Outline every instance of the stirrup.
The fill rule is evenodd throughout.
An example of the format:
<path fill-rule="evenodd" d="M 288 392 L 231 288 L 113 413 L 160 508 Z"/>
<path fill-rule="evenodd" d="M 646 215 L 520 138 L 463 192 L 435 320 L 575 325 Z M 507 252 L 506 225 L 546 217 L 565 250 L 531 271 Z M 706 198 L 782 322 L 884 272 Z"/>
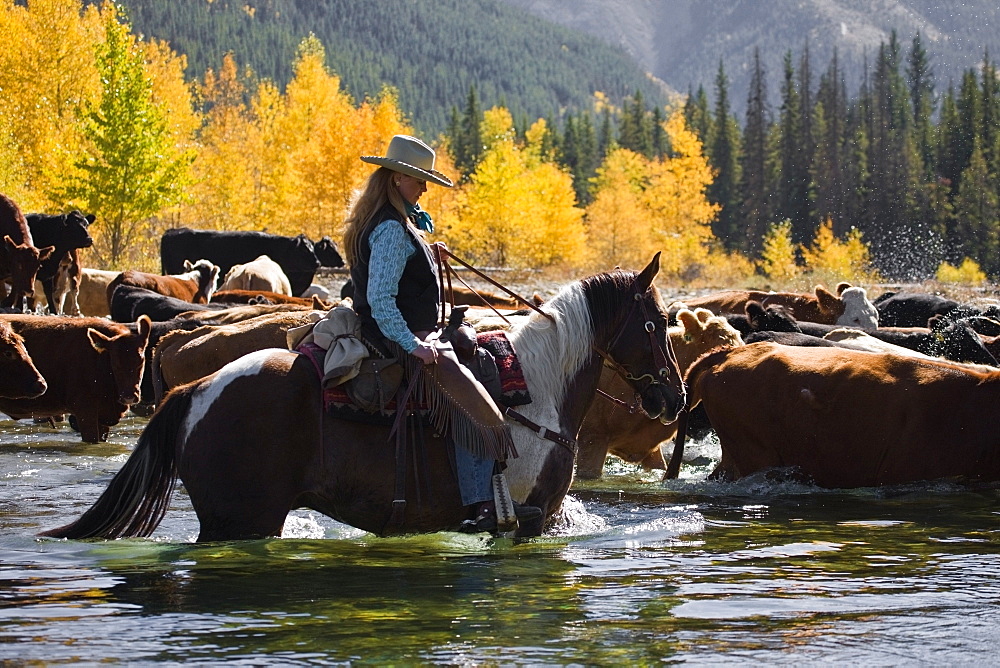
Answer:
<path fill-rule="evenodd" d="M 516 530 L 518 526 L 518 520 L 513 501 L 511 498 L 505 475 L 501 472 L 492 476 L 492 486 L 496 510 L 497 531 L 502 532 L 508 532 Z"/>

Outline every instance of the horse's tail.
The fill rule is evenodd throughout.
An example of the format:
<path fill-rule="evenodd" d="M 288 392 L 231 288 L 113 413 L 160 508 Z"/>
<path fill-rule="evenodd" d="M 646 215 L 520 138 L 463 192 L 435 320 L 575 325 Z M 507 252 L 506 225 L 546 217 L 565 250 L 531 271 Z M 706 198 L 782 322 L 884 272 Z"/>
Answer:
<path fill-rule="evenodd" d="M 154 405 L 159 405 L 162 401 L 168 389 L 165 385 L 160 364 L 161 364 L 161 349 L 158 342 L 152 351 L 150 365 L 151 384 L 153 391 L 153 397 Z"/>
<path fill-rule="evenodd" d="M 175 453 L 179 429 L 190 406 L 192 386 L 185 386 L 167 397 L 160 405 L 143 431 L 133 452 L 93 506 L 74 522 L 39 534 L 47 537 L 76 539 L 98 538 L 147 537 L 154 531 L 164 516 L 176 483 L 177 469 Z"/>

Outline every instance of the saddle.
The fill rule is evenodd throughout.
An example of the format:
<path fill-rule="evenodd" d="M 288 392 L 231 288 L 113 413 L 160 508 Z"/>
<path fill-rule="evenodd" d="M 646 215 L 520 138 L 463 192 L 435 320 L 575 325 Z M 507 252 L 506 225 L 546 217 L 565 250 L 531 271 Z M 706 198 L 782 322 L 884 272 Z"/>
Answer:
<path fill-rule="evenodd" d="M 471 326 L 464 322 L 449 339 L 459 360 L 487 391 L 498 407 L 510 407 L 528 404 L 531 399 L 516 352 L 503 331 L 494 331 L 477 334 Z M 396 391 L 403 376 L 403 367 L 393 358 L 384 359 L 371 357 L 365 360 L 361 375 L 347 383 L 325 388 L 323 392 L 325 412 L 331 417 L 371 424 L 392 425 L 397 413 Z M 318 359 L 318 372 L 322 373 L 323 348 L 307 342 L 298 346 L 296 351 L 307 356 L 316 364 Z M 427 402 L 418 397 L 416 401 L 411 398 L 410 409 L 426 420 L 429 408 Z"/>

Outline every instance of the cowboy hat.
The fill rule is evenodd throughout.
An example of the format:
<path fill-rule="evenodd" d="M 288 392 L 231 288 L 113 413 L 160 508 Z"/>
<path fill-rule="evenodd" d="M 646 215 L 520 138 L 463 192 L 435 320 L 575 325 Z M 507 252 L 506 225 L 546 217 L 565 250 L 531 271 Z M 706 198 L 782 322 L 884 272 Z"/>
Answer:
<path fill-rule="evenodd" d="M 436 155 L 434 150 L 422 141 L 414 137 L 406 135 L 394 135 L 390 142 L 385 156 L 361 156 L 361 160 L 368 163 L 375 164 L 406 175 L 419 179 L 433 182 L 446 187 L 452 187 L 454 183 L 443 174 L 434 169 Z"/>

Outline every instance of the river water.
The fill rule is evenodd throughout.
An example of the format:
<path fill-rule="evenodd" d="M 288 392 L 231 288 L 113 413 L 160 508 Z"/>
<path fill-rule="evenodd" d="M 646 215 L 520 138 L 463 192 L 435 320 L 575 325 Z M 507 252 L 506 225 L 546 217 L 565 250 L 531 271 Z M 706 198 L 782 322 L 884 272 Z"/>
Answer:
<path fill-rule="evenodd" d="M 197 545 L 197 521 L 182 488 L 153 539 L 112 541 L 65 541 L 35 538 L 35 532 L 73 520 L 93 502 L 128 455 L 146 421 L 129 417 L 100 445 L 84 445 L 70 430 L 0 419 L 0 662 L 169 664 L 185 662 L 285 665 L 330 664 L 649 664 L 667 662 L 762 664 L 997 664 L 1000 647 L 1000 543 L 997 488 L 931 483 L 891 489 L 825 491 L 767 475 L 727 485 L 704 480 L 719 450 L 711 440 L 693 443 L 680 480 L 665 484 L 630 467 L 609 463 L 604 480 L 575 486 L 558 526 L 542 538 L 522 542 L 449 533 L 382 540 L 305 510 L 290 515 L 283 539 Z"/>

